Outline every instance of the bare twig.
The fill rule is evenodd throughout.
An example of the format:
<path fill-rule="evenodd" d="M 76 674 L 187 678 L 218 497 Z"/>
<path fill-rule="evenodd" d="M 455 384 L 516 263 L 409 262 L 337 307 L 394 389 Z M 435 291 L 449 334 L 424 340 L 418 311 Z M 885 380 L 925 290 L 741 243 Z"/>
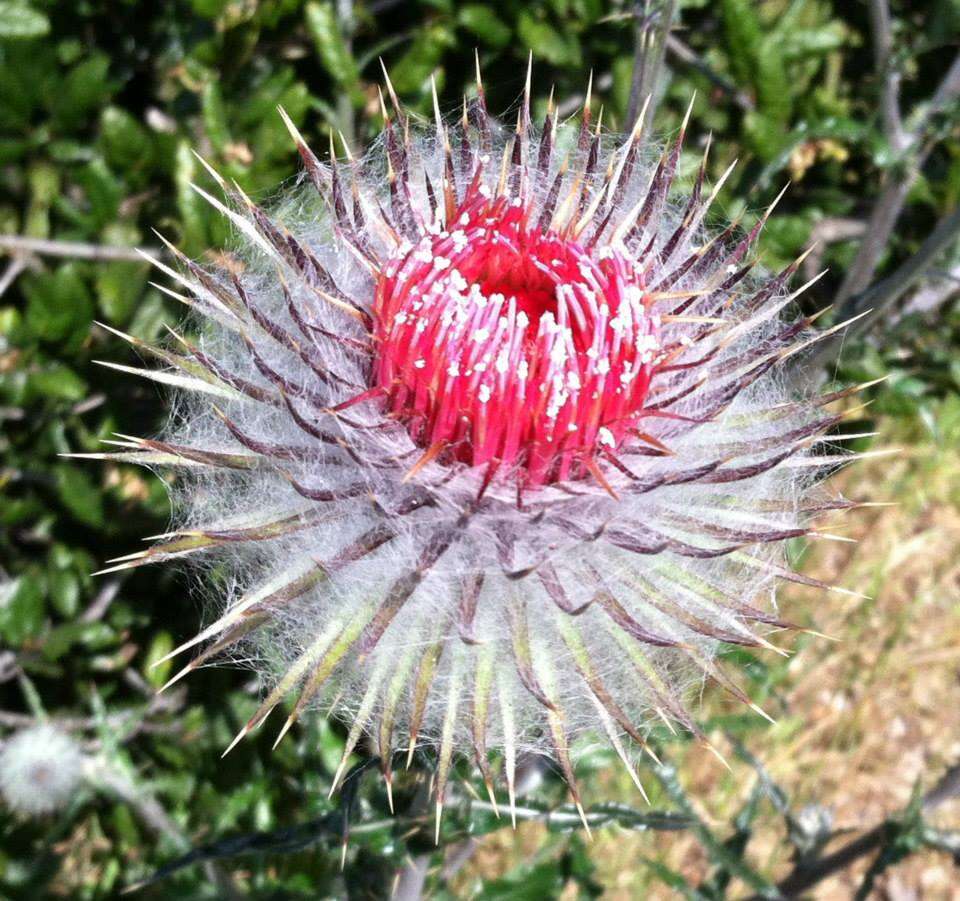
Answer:
<path fill-rule="evenodd" d="M 150 717 L 177 711 L 182 707 L 185 700 L 185 692 L 174 692 L 169 695 L 165 694 L 153 694 L 148 704 L 144 707 L 125 710 L 109 714 L 104 717 L 51 716 L 45 717 L 45 721 L 66 731 L 77 732 L 96 729 L 105 726 L 111 729 L 120 730 L 133 726 L 123 737 L 123 741 L 128 741 L 136 735 L 142 733 L 166 733 L 179 731 L 182 725 L 178 720 L 171 723 L 151 722 Z M 11 728 L 26 728 L 37 724 L 39 717 L 35 714 L 0 710 L 0 726 Z"/>
<path fill-rule="evenodd" d="M 934 117 L 960 96 L 960 53 L 955 60 L 935 91 L 930 101 L 913 119 L 906 130 L 901 127 L 899 107 L 891 107 L 899 79 L 891 81 L 888 74 L 884 77 L 883 100 L 885 130 L 892 149 L 898 156 L 897 163 L 885 174 L 879 194 L 870 215 L 864 239 L 840 287 L 835 301 L 843 316 L 850 315 L 849 300 L 869 287 L 908 197 L 932 148 L 927 138 Z M 885 74 L 890 67 L 886 61 L 889 54 L 881 48 L 889 47 L 889 21 L 884 32 L 884 17 L 882 13 L 873 16 L 880 30 L 874 37 L 878 65 L 882 65 Z"/>
<path fill-rule="evenodd" d="M 890 276 L 852 299 L 851 306 L 853 314 L 872 309 L 872 314 L 859 321 L 847 331 L 849 336 L 864 333 L 875 320 L 893 304 L 926 273 L 939 257 L 951 247 L 960 233 L 960 206 L 941 220 L 921 245 L 915 254 Z"/>
<path fill-rule="evenodd" d="M 889 6 L 887 0 L 870 0 L 869 8 L 874 54 L 874 66 L 876 75 L 881 82 L 881 107 L 886 138 L 895 152 L 900 153 L 906 146 L 906 137 L 904 133 L 900 109 L 900 94 L 901 74 L 893 60 L 894 43 L 893 39 Z"/>
<path fill-rule="evenodd" d="M 634 5 L 635 25 L 635 55 L 627 113 L 627 123 L 635 122 L 645 98 L 650 97 L 644 128 L 647 131 L 654 118 L 659 100 L 658 88 L 666 50 L 666 39 L 673 25 L 677 6 L 676 0 L 637 0 Z"/>
<path fill-rule="evenodd" d="M 667 34 L 665 44 L 666 50 L 679 61 L 689 66 L 704 76 L 713 84 L 730 97 L 736 105 L 745 111 L 755 110 L 755 102 L 747 93 L 741 90 L 733 83 L 715 70 L 690 47 L 681 40 L 674 34 Z"/>
<path fill-rule="evenodd" d="M 122 582 L 122 578 L 116 578 L 108 581 L 103 585 L 91 603 L 79 618 L 79 622 L 88 623 L 99 621 L 105 614 L 118 592 Z"/>
<path fill-rule="evenodd" d="M 0 277 L 0 297 L 2 297 L 23 271 L 27 268 L 28 260 L 26 256 L 20 255 L 13 257 Z"/>
<path fill-rule="evenodd" d="M 960 294 L 960 263 L 945 271 L 931 272 L 925 284 L 919 287 L 904 303 L 894 316 L 893 325 L 907 315 L 930 313 Z"/>
<path fill-rule="evenodd" d="M 948 250 L 960 234 L 960 207 L 942 219 L 913 256 L 890 276 L 851 298 L 845 308 L 845 315 L 856 315 L 869 309 L 869 313 L 845 330 L 819 343 L 818 350 L 805 363 L 824 362 L 832 356 L 843 340 L 859 336 L 868 331 L 879 318 L 888 313 L 891 307 L 912 287 L 920 280 L 942 254 Z"/>
<path fill-rule="evenodd" d="M 87 397 L 73 405 L 70 409 L 71 415 L 82 415 L 95 409 L 103 405 L 106 401 L 106 395 L 102 393 L 97 393 Z"/>
<path fill-rule="evenodd" d="M 12 651 L 7 650 L 0 652 L 0 684 L 16 677 L 20 673 L 20 668 L 16 654 Z"/>
<path fill-rule="evenodd" d="M 99 261 L 144 261 L 135 248 L 32 238 L 13 235 L 0 235 L 0 250 L 21 258 L 25 255 L 33 254 Z M 159 248 L 144 248 L 145 252 L 155 256 L 163 252 Z"/>
<path fill-rule="evenodd" d="M 828 246 L 832 244 L 862 237 L 866 233 L 867 223 L 863 220 L 839 217 L 826 217 L 813 224 L 807 243 L 813 247 L 802 264 L 804 279 L 809 280 L 822 270 L 825 253 Z"/>
<path fill-rule="evenodd" d="M 407 864 L 398 875 L 391 897 L 392 901 L 419 901 L 423 896 L 427 873 L 431 862 L 431 854 L 422 854 L 411 858 Z"/>
<path fill-rule="evenodd" d="M 960 96 L 960 55 L 959 53 L 935 91 L 929 104 L 918 112 L 916 116 L 916 121 L 911 124 L 911 131 L 918 134 L 924 132 L 928 128 L 933 117 L 941 112 Z"/>

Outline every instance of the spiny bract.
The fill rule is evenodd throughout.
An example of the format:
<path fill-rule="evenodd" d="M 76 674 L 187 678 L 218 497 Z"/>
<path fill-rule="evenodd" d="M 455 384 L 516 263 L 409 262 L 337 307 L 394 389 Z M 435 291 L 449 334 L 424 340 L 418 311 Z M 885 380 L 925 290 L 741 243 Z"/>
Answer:
<path fill-rule="evenodd" d="M 761 632 L 788 627 L 772 606 L 778 580 L 820 584 L 785 568 L 783 541 L 809 534 L 812 514 L 854 505 L 811 493 L 816 475 L 847 458 L 810 451 L 842 417 L 824 409 L 849 391 L 814 397 L 789 390 L 776 367 L 815 341 L 808 319 L 783 317 L 796 295 L 786 288 L 800 261 L 773 276 L 759 274 L 749 256 L 769 209 L 751 230 L 708 234 L 703 221 L 727 174 L 707 193 L 703 162 L 686 198 L 671 197 L 684 132 L 658 155 L 641 140 L 642 120 L 622 140 L 605 136 L 587 101 L 579 124 L 561 123 L 552 104 L 540 129 L 530 123 L 529 78 L 515 127 L 503 128 L 487 116 L 480 78 L 459 122 L 417 123 L 392 99 L 381 142 L 361 159 L 319 161 L 281 109 L 305 165 L 305 184 L 291 191 L 270 215 L 212 171 L 229 203 L 199 191 L 233 223 L 241 247 L 226 269 L 203 268 L 171 247 L 181 269 L 155 264 L 190 293 L 170 293 L 198 313 L 197 338 L 148 350 L 165 368 L 133 371 L 178 389 L 179 407 L 163 440 L 120 437 L 124 450 L 96 456 L 183 468 L 172 486 L 182 522 L 149 550 L 117 561 L 120 569 L 188 555 L 214 559 L 226 599 L 221 616 L 169 656 L 206 642 L 205 648 L 173 681 L 222 651 L 244 656 L 266 680 L 266 696 L 237 741 L 294 692 L 297 699 L 280 735 L 308 708 L 327 708 L 351 723 L 344 761 L 365 732 L 378 752 L 389 789 L 396 753 L 426 742 L 437 749 L 436 794 L 439 812 L 455 754 L 474 757 L 493 796 L 490 753 L 500 750 L 511 803 L 518 751 L 545 752 L 558 760 L 579 806 L 570 759 L 570 739 L 586 730 L 604 734 L 627 766 L 655 720 L 702 735 L 682 704 L 686 690 L 707 675 L 750 704 L 714 659 L 723 643 L 772 648 Z"/>

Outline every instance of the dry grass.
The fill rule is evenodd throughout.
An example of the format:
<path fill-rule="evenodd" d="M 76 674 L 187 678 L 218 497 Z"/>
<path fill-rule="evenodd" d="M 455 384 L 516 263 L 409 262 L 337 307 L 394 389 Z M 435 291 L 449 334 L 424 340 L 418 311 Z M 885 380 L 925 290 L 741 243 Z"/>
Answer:
<path fill-rule="evenodd" d="M 806 638 L 783 668 L 782 680 L 766 706 L 781 717 L 776 726 L 751 732 L 745 742 L 789 796 L 795 809 L 814 801 L 831 808 L 836 827 L 858 833 L 905 806 L 917 781 L 929 788 L 947 766 L 960 760 L 960 456 L 955 433 L 935 443 L 897 434 L 888 425 L 883 444 L 906 444 L 904 453 L 860 463 L 839 476 L 835 484 L 850 498 L 895 501 L 895 506 L 846 513 L 841 529 L 859 543 L 817 542 L 802 565 L 807 573 L 872 596 L 870 601 L 794 588 L 781 596 L 785 615 L 841 639 Z M 667 898 L 675 896 L 653 881 L 641 859 L 654 858 L 694 879 L 706 874 L 708 863 L 698 843 L 688 834 L 646 834 L 607 829 L 597 836 L 591 854 L 608 899 Z M 750 767 L 735 761 L 729 774 L 708 754 L 693 746 L 676 759 L 684 786 L 707 822 L 723 828 L 746 798 L 755 778 Z M 880 880 L 877 897 L 960 899 L 960 874 L 945 855 L 921 852 L 891 870 Z M 539 827 L 528 823 L 515 836 L 506 831 L 487 838 L 459 884 L 466 889 L 479 874 L 489 879 L 534 856 L 544 835 Z M 780 877 L 788 871 L 790 862 L 780 819 L 767 807 L 749 847 L 750 860 L 762 872 Z M 868 861 L 862 860 L 850 870 L 819 885 L 808 897 L 820 899 L 851 898 Z M 591 799 L 634 799 L 635 793 L 624 774 L 611 771 L 593 779 L 587 790 Z M 960 829 L 960 803 L 954 801 L 937 809 L 937 824 Z M 731 709 L 726 699 L 708 690 L 703 701 L 703 716 Z M 729 897 L 746 896 L 745 887 L 734 884 Z"/>

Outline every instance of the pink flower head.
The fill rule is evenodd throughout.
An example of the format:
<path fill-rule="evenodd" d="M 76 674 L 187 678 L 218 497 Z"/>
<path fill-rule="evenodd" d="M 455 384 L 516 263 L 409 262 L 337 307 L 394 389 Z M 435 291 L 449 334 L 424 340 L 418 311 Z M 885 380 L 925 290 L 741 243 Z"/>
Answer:
<path fill-rule="evenodd" d="M 389 789 L 396 755 L 426 744 L 436 748 L 438 813 L 455 754 L 473 756 L 494 799 L 494 767 L 502 766 L 511 801 L 518 751 L 547 752 L 559 762 L 576 798 L 570 743 L 583 734 L 603 734 L 630 769 L 652 723 L 678 724 L 705 739 L 683 704 L 687 692 L 708 676 L 750 704 L 715 656 L 727 643 L 774 650 L 764 633 L 789 626 L 772 603 L 779 581 L 821 584 L 785 566 L 783 542 L 810 533 L 814 513 L 855 505 L 826 496 L 811 477 L 847 458 L 811 452 L 841 417 L 825 408 L 847 392 L 818 397 L 782 377 L 778 365 L 816 340 L 807 318 L 783 318 L 797 294 L 786 288 L 800 261 L 773 275 L 761 273 L 750 254 L 769 209 L 749 231 L 710 232 L 703 222 L 727 174 L 705 191 L 706 159 L 686 190 L 673 187 L 684 133 L 663 149 L 643 145 L 640 121 L 624 139 L 604 136 L 586 104 L 579 126 L 561 125 L 552 107 L 538 130 L 529 121 L 529 88 L 515 128 L 502 128 L 487 116 L 480 83 L 460 122 L 419 126 L 394 100 L 380 145 L 363 158 L 320 162 L 285 116 L 305 166 L 307 184 L 291 190 L 270 215 L 214 173 L 230 204 L 201 191 L 235 226 L 238 243 L 230 271 L 207 269 L 178 254 L 180 269 L 156 264 L 185 290 L 169 291 L 199 314 L 203 324 L 168 347 L 137 346 L 161 359 L 161 369 L 133 371 L 173 387 L 183 400 L 162 440 L 123 438 L 124 450 L 98 456 L 176 467 L 177 528 L 148 550 L 119 560 L 116 569 L 187 556 L 217 561 L 222 608 L 212 623 L 169 655 L 204 646 L 172 682 L 220 652 L 243 655 L 264 679 L 263 703 L 235 740 L 259 726 L 288 696 L 296 698 L 278 739 L 307 709 L 330 709 L 350 723 L 344 762 L 365 734 L 378 753 Z"/>
<path fill-rule="evenodd" d="M 375 311 L 378 341 L 377 384 L 386 391 L 388 409 L 407 425 L 416 444 L 472 465 L 513 472 L 521 488 L 597 474 L 597 457 L 637 431 L 653 372 L 668 355 L 661 351 L 659 321 L 652 298 L 645 294 L 645 266 L 606 246 L 595 255 L 566 229 L 554 230 L 524 197 L 488 197 L 480 169 L 444 229 L 426 233 L 415 245 L 402 244 L 378 281 Z"/>

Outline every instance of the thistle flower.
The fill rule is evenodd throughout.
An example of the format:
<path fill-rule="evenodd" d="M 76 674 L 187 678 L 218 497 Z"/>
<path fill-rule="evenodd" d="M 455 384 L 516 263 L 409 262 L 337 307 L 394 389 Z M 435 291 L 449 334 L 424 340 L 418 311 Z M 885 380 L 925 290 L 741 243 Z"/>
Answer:
<path fill-rule="evenodd" d="M 83 777 L 84 756 L 78 745 L 71 737 L 52 725 L 44 724 L 25 729 L 15 734 L 0 750 L 0 795 L 12 810 L 30 816 L 39 816 L 63 808 L 73 797 Z"/>
<path fill-rule="evenodd" d="M 552 103 L 540 128 L 530 122 L 530 77 L 514 128 L 502 128 L 488 116 L 478 71 L 476 95 L 455 120 L 421 124 L 402 109 L 388 80 L 382 141 L 363 158 L 319 160 L 281 109 L 303 162 L 305 177 L 269 214 L 209 168 L 229 202 L 196 189 L 234 225 L 240 247 L 227 268 L 203 268 L 168 245 L 180 268 L 154 263 L 189 293 L 163 289 L 197 313 L 197 335 L 160 348 L 129 340 L 164 364 L 153 371 L 114 366 L 176 388 L 179 408 L 162 440 L 121 436 L 121 450 L 97 456 L 180 468 L 172 487 L 181 523 L 148 550 L 115 561 L 117 570 L 186 556 L 214 561 L 223 598 L 220 616 L 170 655 L 205 646 L 171 683 L 221 652 L 245 657 L 266 683 L 263 702 L 233 743 L 256 728 L 289 696 L 297 698 L 276 740 L 308 709 L 330 710 L 350 723 L 344 762 L 365 733 L 378 751 L 388 791 L 398 750 L 410 758 L 419 743 L 435 747 L 438 821 L 454 755 L 474 757 L 495 803 L 491 754 L 499 750 L 512 805 L 516 754 L 524 749 L 554 756 L 580 805 L 570 757 L 571 740 L 585 731 L 603 733 L 634 775 L 632 758 L 654 721 L 702 734 L 684 706 L 686 690 L 709 676 L 759 712 L 715 660 L 724 643 L 774 649 L 762 633 L 789 627 L 772 604 L 780 580 L 822 585 L 784 565 L 783 541 L 808 534 L 814 513 L 854 505 L 817 493 L 812 476 L 841 459 L 810 450 L 841 417 L 824 409 L 847 392 L 816 397 L 790 390 L 777 366 L 815 341 L 810 318 L 784 318 L 798 291 L 787 290 L 800 260 L 775 275 L 762 274 L 749 255 L 772 206 L 745 235 L 734 226 L 709 234 L 704 220 L 729 171 L 707 192 L 704 160 L 687 197 L 671 197 L 684 131 L 659 154 L 641 141 L 642 118 L 624 139 L 605 136 L 587 98 L 579 125 L 562 124 Z"/>

